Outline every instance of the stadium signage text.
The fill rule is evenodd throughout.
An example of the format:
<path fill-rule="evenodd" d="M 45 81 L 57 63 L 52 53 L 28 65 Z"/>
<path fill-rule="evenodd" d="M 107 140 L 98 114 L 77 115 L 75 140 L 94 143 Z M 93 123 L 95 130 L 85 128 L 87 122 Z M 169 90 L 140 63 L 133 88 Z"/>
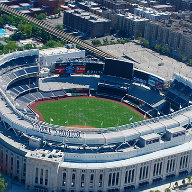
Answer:
<path fill-rule="evenodd" d="M 144 84 L 147 85 L 147 81 L 136 77 L 133 77 L 133 80 Z"/>
<path fill-rule="evenodd" d="M 80 136 L 81 131 L 70 130 L 66 129 L 54 129 L 50 127 L 44 127 L 43 125 L 35 123 L 32 124 L 34 130 L 41 132 L 45 132 L 50 133 L 54 135 L 56 135 L 68 137 L 74 137 L 79 138 Z"/>

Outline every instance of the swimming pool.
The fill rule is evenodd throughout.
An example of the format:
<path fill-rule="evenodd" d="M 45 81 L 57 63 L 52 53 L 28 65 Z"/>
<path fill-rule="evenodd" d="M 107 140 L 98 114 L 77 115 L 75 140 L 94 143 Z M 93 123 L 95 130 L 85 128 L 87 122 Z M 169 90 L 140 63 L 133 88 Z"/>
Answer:
<path fill-rule="evenodd" d="M 8 33 L 4 30 L 2 29 L 0 29 L 0 30 L 0 34 Z"/>

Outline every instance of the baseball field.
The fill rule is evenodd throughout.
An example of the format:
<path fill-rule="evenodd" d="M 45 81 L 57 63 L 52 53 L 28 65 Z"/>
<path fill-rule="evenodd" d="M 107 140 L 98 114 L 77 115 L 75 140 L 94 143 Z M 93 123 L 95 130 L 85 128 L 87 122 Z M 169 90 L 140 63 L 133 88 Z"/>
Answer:
<path fill-rule="evenodd" d="M 99 128 L 112 127 L 118 126 L 135 122 L 143 120 L 144 118 L 140 116 L 127 107 L 116 102 L 101 99 L 81 98 L 73 98 L 75 99 L 62 100 L 50 102 L 43 103 L 35 107 L 42 115 L 45 122 L 57 125 L 65 126 L 76 125 L 86 126 Z"/>

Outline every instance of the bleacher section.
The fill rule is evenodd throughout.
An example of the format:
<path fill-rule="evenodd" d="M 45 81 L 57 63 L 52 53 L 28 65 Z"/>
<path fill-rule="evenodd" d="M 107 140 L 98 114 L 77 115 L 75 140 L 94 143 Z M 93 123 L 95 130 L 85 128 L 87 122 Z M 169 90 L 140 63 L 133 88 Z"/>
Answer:
<path fill-rule="evenodd" d="M 33 55 L 35 56 L 27 56 L 23 58 L 24 57 L 20 57 L 16 59 L 14 59 L 10 61 L 6 62 L 2 65 L 0 67 L 1 70 L 8 67 L 10 68 L 14 68 L 16 66 L 20 66 L 24 67 L 25 65 L 29 65 L 29 64 L 31 65 L 36 63 L 36 61 L 37 55 Z"/>
<path fill-rule="evenodd" d="M 172 107 L 176 107 L 174 108 L 179 109 L 181 107 L 183 108 L 188 106 L 190 99 L 191 101 L 192 90 L 189 86 L 182 84 L 184 83 L 178 82 L 175 78 L 174 80 L 171 84 L 170 88 L 167 92 L 166 95 L 165 95 L 168 101 L 168 102 L 172 103 Z"/>
<path fill-rule="evenodd" d="M 37 66 L 33 66 L 35 67 L 29 67 L 25 68 L 25 71 L 30 74 L 31 73 L 38 73 L 39 71 L 39 67 Z"/>
<path fill-rule="evenodd" d="M 29 89 L 38 88 L 38 78 L 36 77 L 32 77 L 30 78 L 22 79 L 16 82 L 15 82 L 9 86 L 8 85 L 7 90 L 12 92 L 16 94 L 17 96 L 22 93 L 28 91 Z"/>
<path fill-rule="evenodd" d="M 107 84 L 101 83 L 99 83 L 98 88 L 98 94 L 108 95 L 111 96 L 109 95 L 114 96 L 119 96 L 120 98 L 124 97 L 127 93 L 128 89 L 125 87 L 114 85 Z"/>
<path fill-rule="evenodd" d="M 25 69 L 21 69 L 19 70 L 18 70 L 14 72 L 16 75 L 17 76 L 21 76 L 27 73 L 23 70 Z"/>
<path fill-rule="evenodd" d="M 158 93 L 158 92 L 154 90 L 150 90 L 149 88 L 144 86 L 140 86 L 139 84 L 135 83 L 129 88 L 128 94 L 140 99 L 151 105 L 153 105 L 157 103 L 163 99 L 164 99 L 164 97 Z"/>

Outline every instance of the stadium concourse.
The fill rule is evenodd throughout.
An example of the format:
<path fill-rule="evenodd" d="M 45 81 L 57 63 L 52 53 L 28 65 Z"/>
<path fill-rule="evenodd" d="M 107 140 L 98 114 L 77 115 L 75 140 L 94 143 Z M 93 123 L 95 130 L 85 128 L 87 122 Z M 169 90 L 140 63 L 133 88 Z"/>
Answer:
<path fill-rule="evenodd" d="M 25 184 L 25 189 L 30 190 L 56 192 L 88 192 L 95 191 L 100 192 L 129 191 L 158 182 L 191 172 L 192 166 L 192 132 L 191 128 L 192 112 L 191 102 L 192 98 L 192 80 L 175 73 L 171 83 L 162 78 L 148 72 L 139 70 L 134 68 L 134 63 L 106 58 L 104 64 L 97 59 L 87 57 L 69 58 L 62 56 L 55 56 L 55 60 L 50 67 L 42 68 L 39 50 L 34 50 L 10 53 L 0 57 L 0 66 L 1 70 L 0 79 L 0 117 L 1 121 L 0 128 L 0 163 L 1 171 L 8 176 Z M 70 129 L 61 129 L 61 125 L 55 125 L 39 121 L 37 115 L 29 106 L 37 101 L 50 100 L 56 100 L 60 98 L 75 97 L 80 95 L 95 96 L 122 102 L 133 107 L 149 119 L 138 122 L 130 123 L 131 118 L 127 120 L 127 124 L 114 127 L 107 127 L 85 131 L 80 128 Z"/>

